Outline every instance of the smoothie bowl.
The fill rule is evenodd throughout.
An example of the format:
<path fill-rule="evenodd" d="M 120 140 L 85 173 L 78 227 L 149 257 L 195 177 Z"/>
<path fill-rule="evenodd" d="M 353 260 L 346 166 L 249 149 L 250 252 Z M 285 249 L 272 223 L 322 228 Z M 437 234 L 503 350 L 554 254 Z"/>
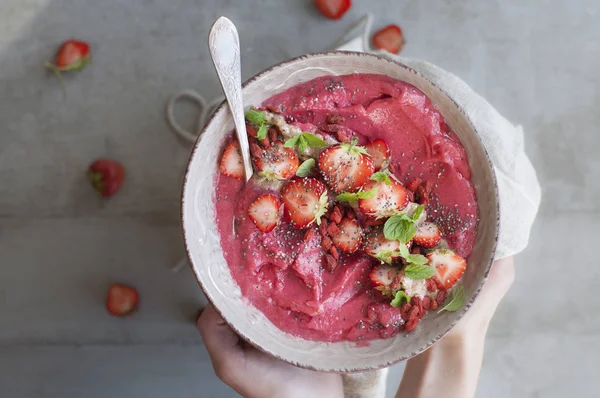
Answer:
<path fill-rule="evenodd" d="M 191 155 L 183 187 L 182 214 L 185 243 L 190 263 L 205 295 L 235 331 L 258 349 L 295 365 L 321 371 L 352 372 L 381 368 L 414 356 L 436 342 L 456 324 L 473 303 L 491 268 L 498 235 L 498 194 L 493 168 L 473 124 L 449 96 L 414 70 L 389 59 L 361 53 L 335 52 L 302 56 L 270 68 L 244 83 L 244 104 L 249 108 L 246 118 L 255 176 L 246 184 L 239 149 L 232 133 L 233 123 L 225 103 L 218 108 L 200 136 Z"/>

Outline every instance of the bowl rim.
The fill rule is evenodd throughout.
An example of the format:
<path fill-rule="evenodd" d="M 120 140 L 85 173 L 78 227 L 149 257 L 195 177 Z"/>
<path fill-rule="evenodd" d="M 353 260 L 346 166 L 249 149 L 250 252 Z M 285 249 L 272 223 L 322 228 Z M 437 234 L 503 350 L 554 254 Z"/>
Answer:
<path fill-rule="evenodd" d="M 487 149 L 473 121 L 451 95 L 434 82 L 413 68 L 395 59 L 381 55 L 362 52 L 339 50 L 333 50 L 306 54 L 281 61 L 255 74 L 242 83 L 242 89 L 257 79 L 279 67 L 312 57 L 333 56 L 354 56 L 369 57 L 393 63 L 400 67 L 408 70 L 426 81 L 446 96 L 455 106 L 472 128 L 482 149 L 491 172 L 493 187 L 496 199 L 496 221 L 492 248 L 489 261 L 485 266 L 484 276 L 478 284 L 470 301 L 464 304 L 458 317 L 436 336 L 428 341 L 426 345 L 411 353 L 394 360 L 374 366 L 351 366 L 346 369 L 326 369 L 299 363 L 281 356 L 255 343 L 245 335 L 229 320 L 225 317 L 221 311 L 214 303 L 213 299 L 196 272 L 194 266 L 188 243 L 184 219 L 185 194 L 188 183 L 191 162 L 194 157 L 204 135 L 210 126 L 217 113 L 228 103 L 224 100 L 216 107 L 199 133 L 194 143 L 187 162 L 181 190 L 180 207 L 181 228 L 188 264 L 194 274 L 196 280 L 208 302 L 234 332 L 242 339 L 261 352 L 298 367 L 315 371 L 349 374 L 383 369 L 416 356 L 425 351 L 439 341 L 456 326 L 475 302 L 487 280 L 492 266 L 495 260 L 495 255 L 499 238 L 500 220 L 500 204 L 497 178 L 494 166 Z"/>

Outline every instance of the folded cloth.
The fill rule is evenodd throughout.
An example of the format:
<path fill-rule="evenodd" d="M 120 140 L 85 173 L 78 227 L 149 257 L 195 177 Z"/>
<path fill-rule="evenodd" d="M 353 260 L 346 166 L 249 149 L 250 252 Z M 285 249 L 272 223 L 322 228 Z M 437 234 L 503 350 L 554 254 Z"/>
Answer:
<path fill-rule="evenodd" d="M 539 207 L 541 198 L 541 189 L 534 169 L 524 150 L 523 130 L 521 126 L 515 126 L 505 118 L 489 103 L 474 91 L 463 81 L 453 74 L 425 61 L 406 58 L 371 48 L 369 40 L 372 17 L 367 14 L 352 30 L 363 27 L 363 34 L 336 47 L 340 50 L 366 52 L 387 56 L 414 69 L 446 92 L 465 112 L 471 120 L 479 133 L 491 159 L 497 177 L 500 202 L 500 225 L 499 238 L 496 254 L 496 260 L 519 253 L 527 246 L 531 229 Z"/>

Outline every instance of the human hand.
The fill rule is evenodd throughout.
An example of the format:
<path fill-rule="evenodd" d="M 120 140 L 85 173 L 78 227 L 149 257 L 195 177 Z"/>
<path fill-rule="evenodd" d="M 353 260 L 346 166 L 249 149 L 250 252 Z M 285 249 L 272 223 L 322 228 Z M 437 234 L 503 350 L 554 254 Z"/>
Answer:
<path fill-rule="evenodd" d="M 210 303 L 198 318 L 197 325 L 212 362 L 217 377 L 241 395 L 247 398 L 293 397 L 343 397 L 343 388 L 341 376 L 336 374 L 316 372 L 296 367 L 265 354 L 252 347 L 240 338 L 226 323 Z"/>
<path fill-rule="evenodd" d="M 447 398 L 468 398 L 474 396 L 481 367 L 483 356 L 484 341 L 488 326 L 498 305 L 512 284 L 514 277 L 514 262 L 512 257 L 494 262 L 487 280 L 473 305 L 456 326 L 443 338 L 427 350 L 408 361 L 401 384 L 395 397 L 400 398 L 408 397 L 417 398 L 439 396 Z"/>
<path fill-rule="evenodd" d="M 449 340 L 464 339 L 471 339 L 476 337 L 484 338 L 491 320 L 499 304 L 513 283 L 515 275 L 515 270 L 513 257 L 508 257 L 494 262 L 491 269 L 487 280 L 471 308 L 460 321 L 444 338 Z"/>

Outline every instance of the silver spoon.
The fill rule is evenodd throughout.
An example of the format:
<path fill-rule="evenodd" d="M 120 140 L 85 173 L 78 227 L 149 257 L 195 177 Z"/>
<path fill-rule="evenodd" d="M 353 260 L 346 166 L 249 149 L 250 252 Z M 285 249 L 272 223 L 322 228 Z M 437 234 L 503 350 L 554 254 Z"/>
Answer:
<path fill-rule="evenodd" d="M 246 130 L 242 95 L 241 78 L 240 50 L 239 37 L 236 27 L 228 18 L 220 17 L 212 26 L 209 33 L 209 50 L 223 90 L 233 117 L 234 124 L 241 150 L 244 165 L 246 180 L 247 181 L 252 177 L 253 171 L 250 157 L 249 146 Z"/>

